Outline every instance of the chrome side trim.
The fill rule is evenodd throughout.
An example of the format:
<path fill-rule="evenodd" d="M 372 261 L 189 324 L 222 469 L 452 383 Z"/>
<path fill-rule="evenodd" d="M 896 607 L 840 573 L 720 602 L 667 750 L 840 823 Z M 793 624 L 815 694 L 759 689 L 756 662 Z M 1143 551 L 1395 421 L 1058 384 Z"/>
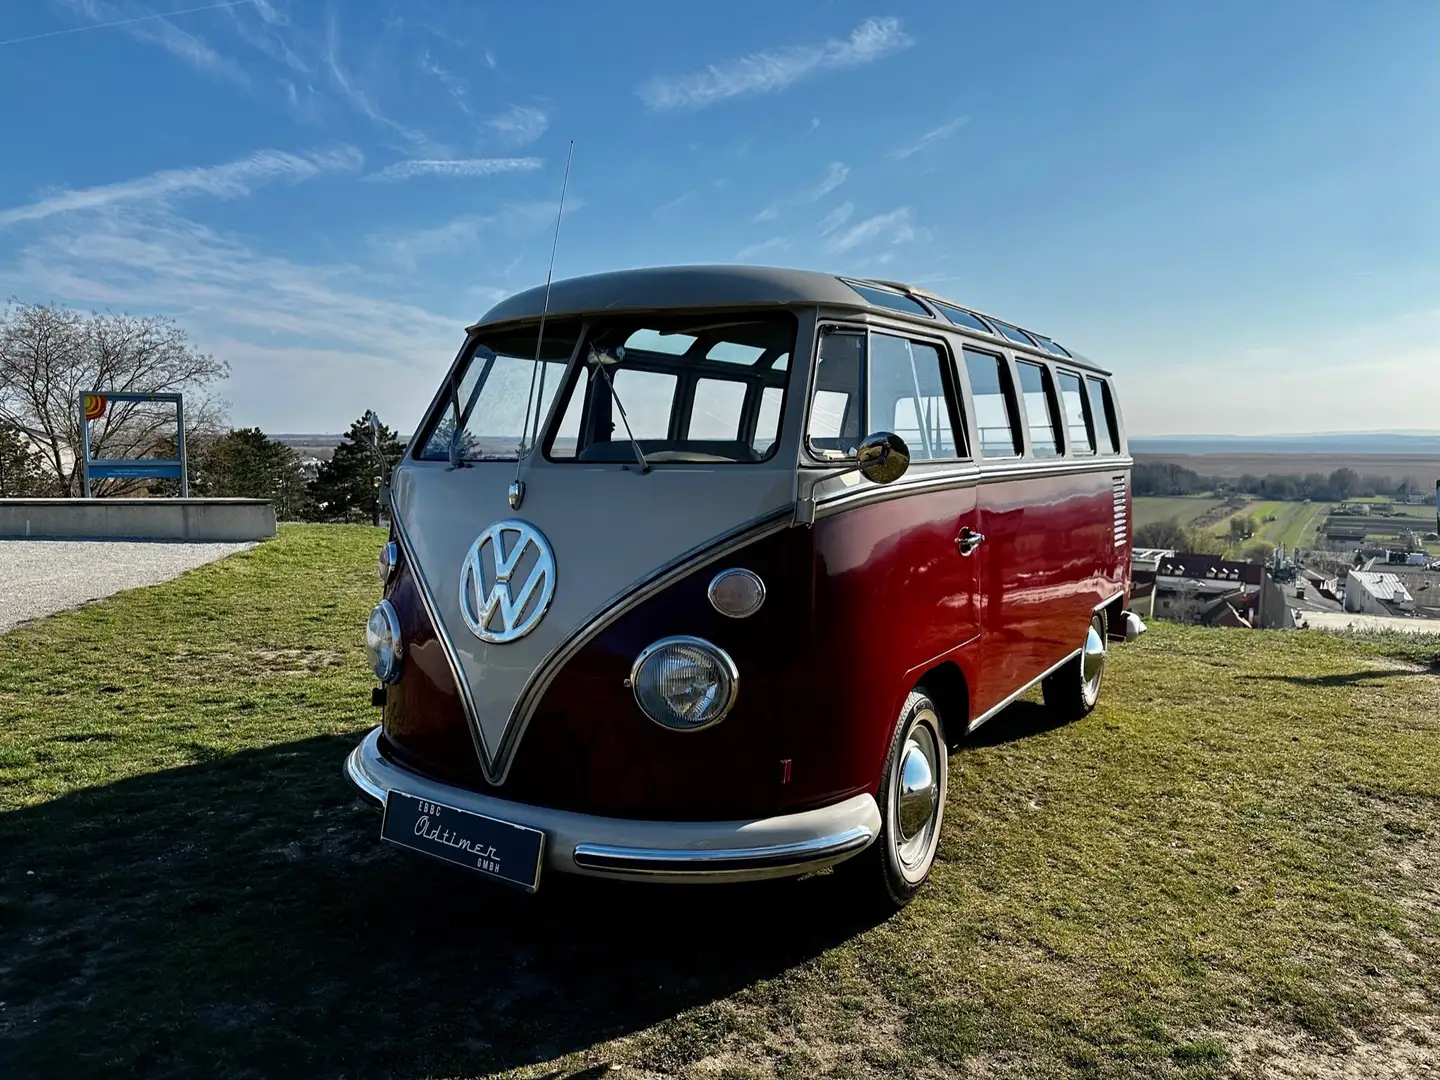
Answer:
<path fill-rule="evenodd" d="M 1124 594 L 1124 589 L 1121 588 L 1104 600 L 1096 604 L 1092 609 L 1092 615 L 1099 612 L 1103 608 L 1113 603 L 1117 600 L 1122 599 Z"/>
<path fill-rule="evenodd" d="M 1012 704 L 1022 696 L 1074 659 L 1082 655 L 1084 649 L 1076 649 L 1036 677 L 1013 692 L 1000 702 L 973 720 L 966 729 L 967 735 Z"/>
<path fill-rule="evenodd" d="M 664 821 L 602 817 L 510 801 L 422 776 L 385 757 L 380 750 L 381 729 L 376 727 L 349 753 L 342 772 L 362 797 L 382 811 L 391 790 L 546 833 L 543 858 L 546 870 L 589 876 L 671 883 L 757 880 L 795 875 L 823 868 L 849 857 L 873 842 L 881 830 L 881 814 L 874 797 L 867 792 L 824 807 L 758 819 L 718 821 Z"/>
<path fill-rule="evenodd" d="M 749 521 L 680 555 L 641 580 L 612 597 L 583 620 L 533 671 L 513 707 L 496 759 L 497 776 L 486 769 L 486 779 L 497 786 L 503 784 L 513 760 L 513 756 L 543 695 L 568 661 L 583 647 L 626 614 L 687 574 L 706 564 L 723 558 L 743 547 L 790 527 L 795 508 L 788 504 Z"/>
<path fill-rule="evenodd" d="M 875 834 L 869 827 L 861 826 L 837 834 L 806 841 L 754 849 L 736 848 L 699 851 L 608 846 L 595 844 L 576 844 L 573 859 L 578 867 L 620 874 L 652 876 L 674 874 L 727 874 L 739 871 L 785 866 L 796 872 L 831 862 L 862 849 L 873 841 Z"/>
<path fill-rule="evenodd" d="M 458 692 L 479 762 L 486 779 L 492 782 L 492 761 L 479 726 L 476 709 L 468 680 L 464 676 L 454 644 L 439 614 L 419 561 L 415 556 L 401 514 L 395 512 L 391 517 L 408 566 L 414 577 L 417 591 L 439 642 Z"/>
<path fill-rule="evenodd" d="M 889 485 L 870 485 L 823 496 L 815 503 L 814 515 L 816 519 L 864 505 L 971 485 L 1108 471 L 1132 466 L 1130 459 L 1111 457 L 1082 462 L 1063 461 L 1063 466 L 1022 460 L 998 466 L 980 467 L 968 462 L 963 467 L 932 475 L 901 480 Z M 827 478 L 819 476 L 816 484 Z"/>

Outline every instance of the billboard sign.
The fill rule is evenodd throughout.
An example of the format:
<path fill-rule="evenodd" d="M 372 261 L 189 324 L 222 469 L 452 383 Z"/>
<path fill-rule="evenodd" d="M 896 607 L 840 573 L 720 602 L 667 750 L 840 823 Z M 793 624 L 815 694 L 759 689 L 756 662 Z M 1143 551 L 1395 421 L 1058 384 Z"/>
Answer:
<path fill-rule="evenodd" d="M 189 498 L 182 394 L 174 393 L 92 392 L 80 394 L 79 407 L 81 419 L 83 452 L 83 496 L 92 497 L 91 480 L 109 478 L 180 479 L 181 497 Z M 96 458 L 92 456 L 89 424 L 104 417 L 112 404 L 129 402 L 173 402 L 176 412 L 176 442 L 178 456 L 173 458 Z"/>

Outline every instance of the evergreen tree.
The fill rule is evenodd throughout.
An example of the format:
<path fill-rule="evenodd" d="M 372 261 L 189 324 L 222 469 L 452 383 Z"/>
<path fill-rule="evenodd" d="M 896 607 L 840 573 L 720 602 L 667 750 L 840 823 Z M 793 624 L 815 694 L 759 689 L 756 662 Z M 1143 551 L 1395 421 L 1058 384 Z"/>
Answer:
<path fill-rule="evenodd" d="M 307 484 L 301 468 L 299 455 L 291 448 L 269 438 L 258 428 L 233 430 L 211 441 L 199 458 L 193 490 L 198 496 L 270 499 L 280 520 L 295 520 L 303 516 L 308 500 Z"/>
<path fill-rule="evenodd" d="M 0 498 L 12 498 L 35 497 L 49 495 L 54 479 L 44 469 L 42 456 L 24 434 L 16 428 L 8 425 L 0 425 Z"/>
<path fill-rule="evenodd" d="M 335 521 L 362 521 L 368 518 L 372 524 L 379 525 L 379 485 L 390 473 L 403 455 L 404 447 L 390 429 L 381 423 L 379 430 L 378 449 L 383 465 L 377 460 L 376 447 L 370 427 L 369 410 L 353 423 L 330 459 L 322 464 L 316 478 L 310 482 L 309 491 L 314 516 L 320 520 Z"/>

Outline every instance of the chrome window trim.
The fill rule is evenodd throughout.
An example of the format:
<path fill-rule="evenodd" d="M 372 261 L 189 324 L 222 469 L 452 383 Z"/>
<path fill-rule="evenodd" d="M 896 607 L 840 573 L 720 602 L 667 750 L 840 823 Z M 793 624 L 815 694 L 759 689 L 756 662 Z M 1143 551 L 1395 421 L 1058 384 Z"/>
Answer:
<path fill-rule="evenodd" d="M 979 468 L 972 463 L 915 476 L 913 468 L 904 478 L 889 485 L 867 484 L 859 488 L 824 494 L 815 502 L 815 520 L 865 505 L 965 486 L 1111 471 L 1131 467 L 1131 461 L 1111 457 L 1079 462 L 1066 458 L 1006 461 L 1005 468 Z"/>
<path fill-rule="evenodd" d="M 794 504 L 786 504 L 753 519 L 678 556 L 655 571 L 648 577 L 623 589 L 592 612 L 536 666 L 517 698 L 507 723 L 496 758 L 497 772 L 493 779 L 487 769 L 487 779 L 497 786 L 503 784 L 513 763 L 514 754 L 545 693 L 570 659 L 597 636 L 635 608 L 681 578 L 711 562 L 725 558 L 740 548 L 786 529 L 792 525 Z"/>

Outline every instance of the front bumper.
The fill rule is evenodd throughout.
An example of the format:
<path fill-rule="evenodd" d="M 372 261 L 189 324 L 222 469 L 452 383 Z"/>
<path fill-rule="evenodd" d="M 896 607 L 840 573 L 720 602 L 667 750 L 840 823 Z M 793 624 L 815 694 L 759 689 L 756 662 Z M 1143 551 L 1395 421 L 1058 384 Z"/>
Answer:
<path fill-rule="evenodd" d="M 347 756 L 345 776 L 364 797 L 382 808 L 390 790 L 546 832 L 545 865 L 548 870 L 589 876 L 676 883 L 756 880 L 794 875 L 828 867 L 863 850 L 879 835 L 881 820 L 875 799 L 866 793 L 820 809 L 762 819 L 713 822 L 668 822 L 600 817 L 504 800 L 424 777 L 387 759 L 378 748 L 381 730 L 378 726 Z"/>

